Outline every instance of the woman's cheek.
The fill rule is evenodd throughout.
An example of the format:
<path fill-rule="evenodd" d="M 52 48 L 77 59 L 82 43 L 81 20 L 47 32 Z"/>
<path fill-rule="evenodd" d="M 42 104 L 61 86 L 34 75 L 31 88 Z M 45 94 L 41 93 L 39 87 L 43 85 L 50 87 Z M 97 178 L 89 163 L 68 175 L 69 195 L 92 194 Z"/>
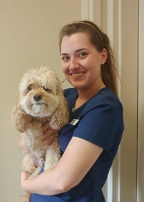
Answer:
<path fill-rule="evenodd" d="M 67 64 L 62 63 L 61 67 L 64 74 L 68 74 L 69 71 L 68 66 Z"/>

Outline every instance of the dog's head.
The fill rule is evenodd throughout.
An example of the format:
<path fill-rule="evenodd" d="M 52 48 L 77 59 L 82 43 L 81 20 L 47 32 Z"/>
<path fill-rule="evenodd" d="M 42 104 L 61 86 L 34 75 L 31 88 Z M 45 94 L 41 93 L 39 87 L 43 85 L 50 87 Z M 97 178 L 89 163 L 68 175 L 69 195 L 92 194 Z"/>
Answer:
<path fill-rule="evenodd" d="M 24 75 L 20 83 L 19 88 L 19 103 L 20 107 L 25 113 L 30 115 L 34 117 L 40 117 L 51 116 L 58 106 L 60 101 L 60 99 L 59 95 L 61 95 L 61 93 L 60 82 L 55 72 L 46 67 L 41 67 L 39 68 L 30 70 L 26 73 Z"/>

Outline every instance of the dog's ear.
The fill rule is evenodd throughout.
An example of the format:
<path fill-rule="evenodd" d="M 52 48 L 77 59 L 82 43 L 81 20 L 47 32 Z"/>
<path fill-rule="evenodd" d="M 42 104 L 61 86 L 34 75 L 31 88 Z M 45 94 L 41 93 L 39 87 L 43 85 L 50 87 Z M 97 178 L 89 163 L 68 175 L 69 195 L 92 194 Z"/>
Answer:
<path fill-rule="evenodd" d="M 12 120 L 16 129 L 21 132 L 25 132 L 26 128 L 26 124 L 28 120 L 27 121 L 27 116 L 25 112 L 21 109 L 20 104 L 20 95 L 18 92 L 17 98 L 16 98 L 12 112 Z"/>
<path fill-rule="evenodd" d="M 66 100 L 63 94 L 63 92 L 61 87 L 58 82 L 57 89 L 57 95 L 59 98 L 59 104 L 56 110 L 52 116 L 52 118 L 50 122 L 50 126 L 55 129 L 57 130 L 61 128 L 66 124 L 69 122 L 69 114 L 68 105 Z"/>

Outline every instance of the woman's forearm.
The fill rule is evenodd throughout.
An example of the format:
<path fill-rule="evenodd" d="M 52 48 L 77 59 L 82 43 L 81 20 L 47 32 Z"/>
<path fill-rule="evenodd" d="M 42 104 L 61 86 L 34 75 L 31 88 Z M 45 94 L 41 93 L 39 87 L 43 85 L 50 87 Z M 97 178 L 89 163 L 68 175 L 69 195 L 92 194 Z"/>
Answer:
<path fill-rule="evenodd" d="M 43 195 L 54 195 L 65 192 L 78 185 L 96 161 L 102 152 L 103 150 L 102 148 L 80 138 L 74 137 L 73 137 L 68 146 L 64 154 L 63 155 L 55 168 L 48 170 L 47 170 L 38 176 L 27 180 L 27 176 L 22 175 L 21 184 L 22 188 L 26 191 L 31 193 L 35 193 Z"/>
<path fill-rule="evenodd" d="M 55 168 L 53 169 L 51 169 L 44 172 L 38 176 L 33 178 L 27 179 L 27 176 L 25 172 L 22 173 L 21 180 L 21 185 L 22 189 L 26 191 L 27 192 L 31 193 L 35 193 L 43 195 L 54 195 L 67 191 L 62 185 L 60 181 L 59 182 L 58 177 L 56 173 Z"/>

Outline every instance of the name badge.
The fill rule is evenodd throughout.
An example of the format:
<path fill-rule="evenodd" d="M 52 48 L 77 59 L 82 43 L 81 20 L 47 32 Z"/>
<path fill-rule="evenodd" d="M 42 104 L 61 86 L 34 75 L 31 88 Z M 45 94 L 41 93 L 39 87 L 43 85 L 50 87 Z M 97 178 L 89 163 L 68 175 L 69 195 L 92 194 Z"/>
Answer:
<path fill-rule="evenodd" d="M 72 125 L 76 125 L 79 121 L 79 119 L 74 119 L 69 123 Z"/>

